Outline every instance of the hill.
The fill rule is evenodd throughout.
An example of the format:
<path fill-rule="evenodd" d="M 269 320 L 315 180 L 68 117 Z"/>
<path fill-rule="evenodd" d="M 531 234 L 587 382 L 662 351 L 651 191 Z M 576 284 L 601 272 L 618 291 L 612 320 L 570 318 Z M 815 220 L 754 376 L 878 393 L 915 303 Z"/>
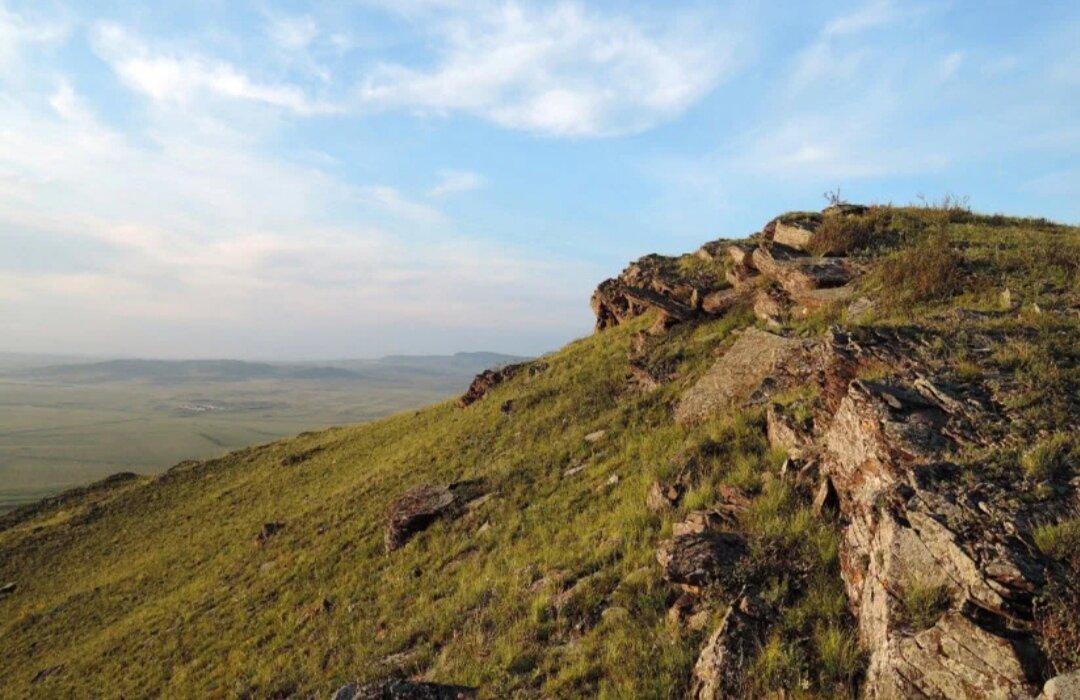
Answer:
<path fill-rule="evenodd" d="M 1077 679 L 1063 675 L 1080 667 L 1080 520 L 1077 515 L 1080 397 L 1080 230 L 1040 220 L 978 215 L 959 208 L 839 207 L 775 218 L 749 240 L 715 241 L 681 257 L 647 256 L 599 286 L 592 299 L 598 332 L 540 359 L 480 374 L 462 399 L 360 425 L 306 434 L 206 461 L 183 463 L 156 477 L 121 476 L 9 514 L 0 524 L 0 683 L 12 697 L 657 697 L 1033 697 L 1049 682 L 1049 697 Z"/>

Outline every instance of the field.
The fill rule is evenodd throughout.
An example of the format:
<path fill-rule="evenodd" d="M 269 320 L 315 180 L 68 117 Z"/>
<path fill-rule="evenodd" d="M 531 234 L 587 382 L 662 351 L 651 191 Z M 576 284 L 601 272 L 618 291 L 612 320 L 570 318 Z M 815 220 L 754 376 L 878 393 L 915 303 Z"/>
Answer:
<path fill-rule="evenodd" d="M 211 377 L 154 377 L 92 376 L 82 368 L 102 366 L 82 364 L 33 370 L 9 361 L 0 376 L 0 513 L 59 491 L 121 471 L 155 473 L 186 459 L 205 459 L 307 430 L 361 422 L 439 401 L 461 392 L 475 373 L 500 356 L 479 355 L 451 358 L 389 358 L 381 362 L 365 361 L 340 362 L 340 376 L 333 379 L 280 376 L 240 380 L 218 373 Z"/>

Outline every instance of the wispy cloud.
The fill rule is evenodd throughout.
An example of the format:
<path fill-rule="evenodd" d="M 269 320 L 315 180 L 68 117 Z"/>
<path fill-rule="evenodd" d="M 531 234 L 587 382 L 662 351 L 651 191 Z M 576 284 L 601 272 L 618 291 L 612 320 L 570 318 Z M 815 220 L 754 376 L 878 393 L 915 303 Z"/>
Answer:
<path fill-rule="evenodd" d="M 440 173 L 440 181 L 428 191 L 431 197 L 442 197 L 453 194 L 475 190 L 483 186 L 486 181 L 484 177 L 472 171 L 452 170 L 445 170 Z"/>
<path fill-rule="evenodd" d="M 601 136 L 639 131 L 682 113 L 732 72 L 739 60 L 740 42 L 731 34 L 713 26 L 687 31 L 687 27 L 644 26 L 632 19 L 588 10 L 576 3 L 563 2 L 551 7 L 533 8 L 511 3 L 463 10 L 456 5 L 437 4 L 438 17 L 433 25 L 438 57 L 433 66 L 418 67 L 386 62 L 364 80 L 359 96 L 365 104 L 376 107 L 417 109 L 437 114 L 459 112 L 471 114 L 509 128 L 556 136 Z M 426 3 L 398 9 L 414 13 L 433 9 Z"/>
<path fill-rule="evenodd" d="M 95 51 L 110 64 L 120 78 L 129 86 L 159 103 L 188 104 L 201 93 L 232 100 L 250 101 L 288 110 L 301 115 L 340 112 L 340 107 L 310 99 L 300 87 L 286 83 L 257 81 L 238 68 L 224 61 L 208 58 L 198 54 L 175 55 L 155 51 L 123 27 L 112 23 L 104 23 L 97 26 L 93 37 Z"/>

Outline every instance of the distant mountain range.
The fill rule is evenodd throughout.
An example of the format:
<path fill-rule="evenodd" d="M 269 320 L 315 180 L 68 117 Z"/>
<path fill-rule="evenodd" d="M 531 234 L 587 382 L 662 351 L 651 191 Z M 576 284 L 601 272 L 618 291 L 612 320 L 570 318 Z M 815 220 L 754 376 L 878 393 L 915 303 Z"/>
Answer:
<path fill-rule="evenodd" d="M 5 371 L 9 378 L 51 382 L 95 383 L 123 381 L 148 381 L 158 383 L 208 382 L 229 382 L 268 379 L 283 379 L 321 381 L 363 381 L 380 383 L 406 381 L 420 375 L 430 377 L 449 375 L 456 378 L 468 373 L 477 373 L 492 366 L 520 361 L 521 357 L 485 352 L 465 352 L 452 355 L 409 356 L 398 355 L 375 359 L 348 359 L 322 362 L 261 362 L 223 359 L 217 360 L 177 360 L 119 359 L 27 366 L 27 359 Z"/>

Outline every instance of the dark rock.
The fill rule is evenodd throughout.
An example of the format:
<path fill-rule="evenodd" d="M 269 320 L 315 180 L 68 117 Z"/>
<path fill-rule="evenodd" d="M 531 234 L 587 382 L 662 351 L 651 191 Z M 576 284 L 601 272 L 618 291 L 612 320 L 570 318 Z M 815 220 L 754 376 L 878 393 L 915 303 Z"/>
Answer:
<path fill-rule="evenodd" d="M 256 538 L 256 542 L 260 545 L 264 543 L 279 532 L 285 527 L 285 523 L 281 522 L 268 522 L 263 524 Z"/>
<path fill-rule="evenodd" d="M 387 510 L 386 518 L 387 522 L 384 538 L 386 551 L 390 552 L 402 546 L 416 534 L 429 526 L 439 517 L 456 517 L 464 511 L 466 504 L 478 495 L 479 485 L 475 482 L 459 482 L 444 486 L 421 485 L 411 489 L 394 501 Z"/>
<path fill-rule="evenodd" d="M 391 678 L 360 685 L 355 683 L 341 687 L 331 696 L 332 700 L 463 700 L 476 697 L 477 689 L 463 686 L 447 685 L 415 681 L 398 678 Z"/>
<path fill-rule="evenodd" d="M 839 512 L 840 503 L 838 495 L 830 479 L 824 478 L 816 490 L 812 505 L 814 512 L 820 515 L 826 514 L 828 511 Z"/>
<path fill-rule="evenodd" d="M 465 394 L 459 398 L 458 405 L 464 408 L 485 397 L 493 388 L 514 376 L 526 366 L 523 362 L 498 368 L 489 369 L 476 376 Z"/>
<path fill-rule="evenodd" d="M 504 415 L 508 415 L 513 412 L 514 407 L 514 403 L 515 403 L 513 399 L 509 399 L 500 406 L 500 410 Z"/>
<path fill-rule="evenodd" d="M 737 566 L 747 554 L 747 546 L 745 538 L 734 532 L 707 532 L 695 534 L 685 534 L 662 542 L 658 548 L 656 556 L 666 580 L 695 589 L 711 586 L 717 586 L 728 591 L 738 578 Z"/>

